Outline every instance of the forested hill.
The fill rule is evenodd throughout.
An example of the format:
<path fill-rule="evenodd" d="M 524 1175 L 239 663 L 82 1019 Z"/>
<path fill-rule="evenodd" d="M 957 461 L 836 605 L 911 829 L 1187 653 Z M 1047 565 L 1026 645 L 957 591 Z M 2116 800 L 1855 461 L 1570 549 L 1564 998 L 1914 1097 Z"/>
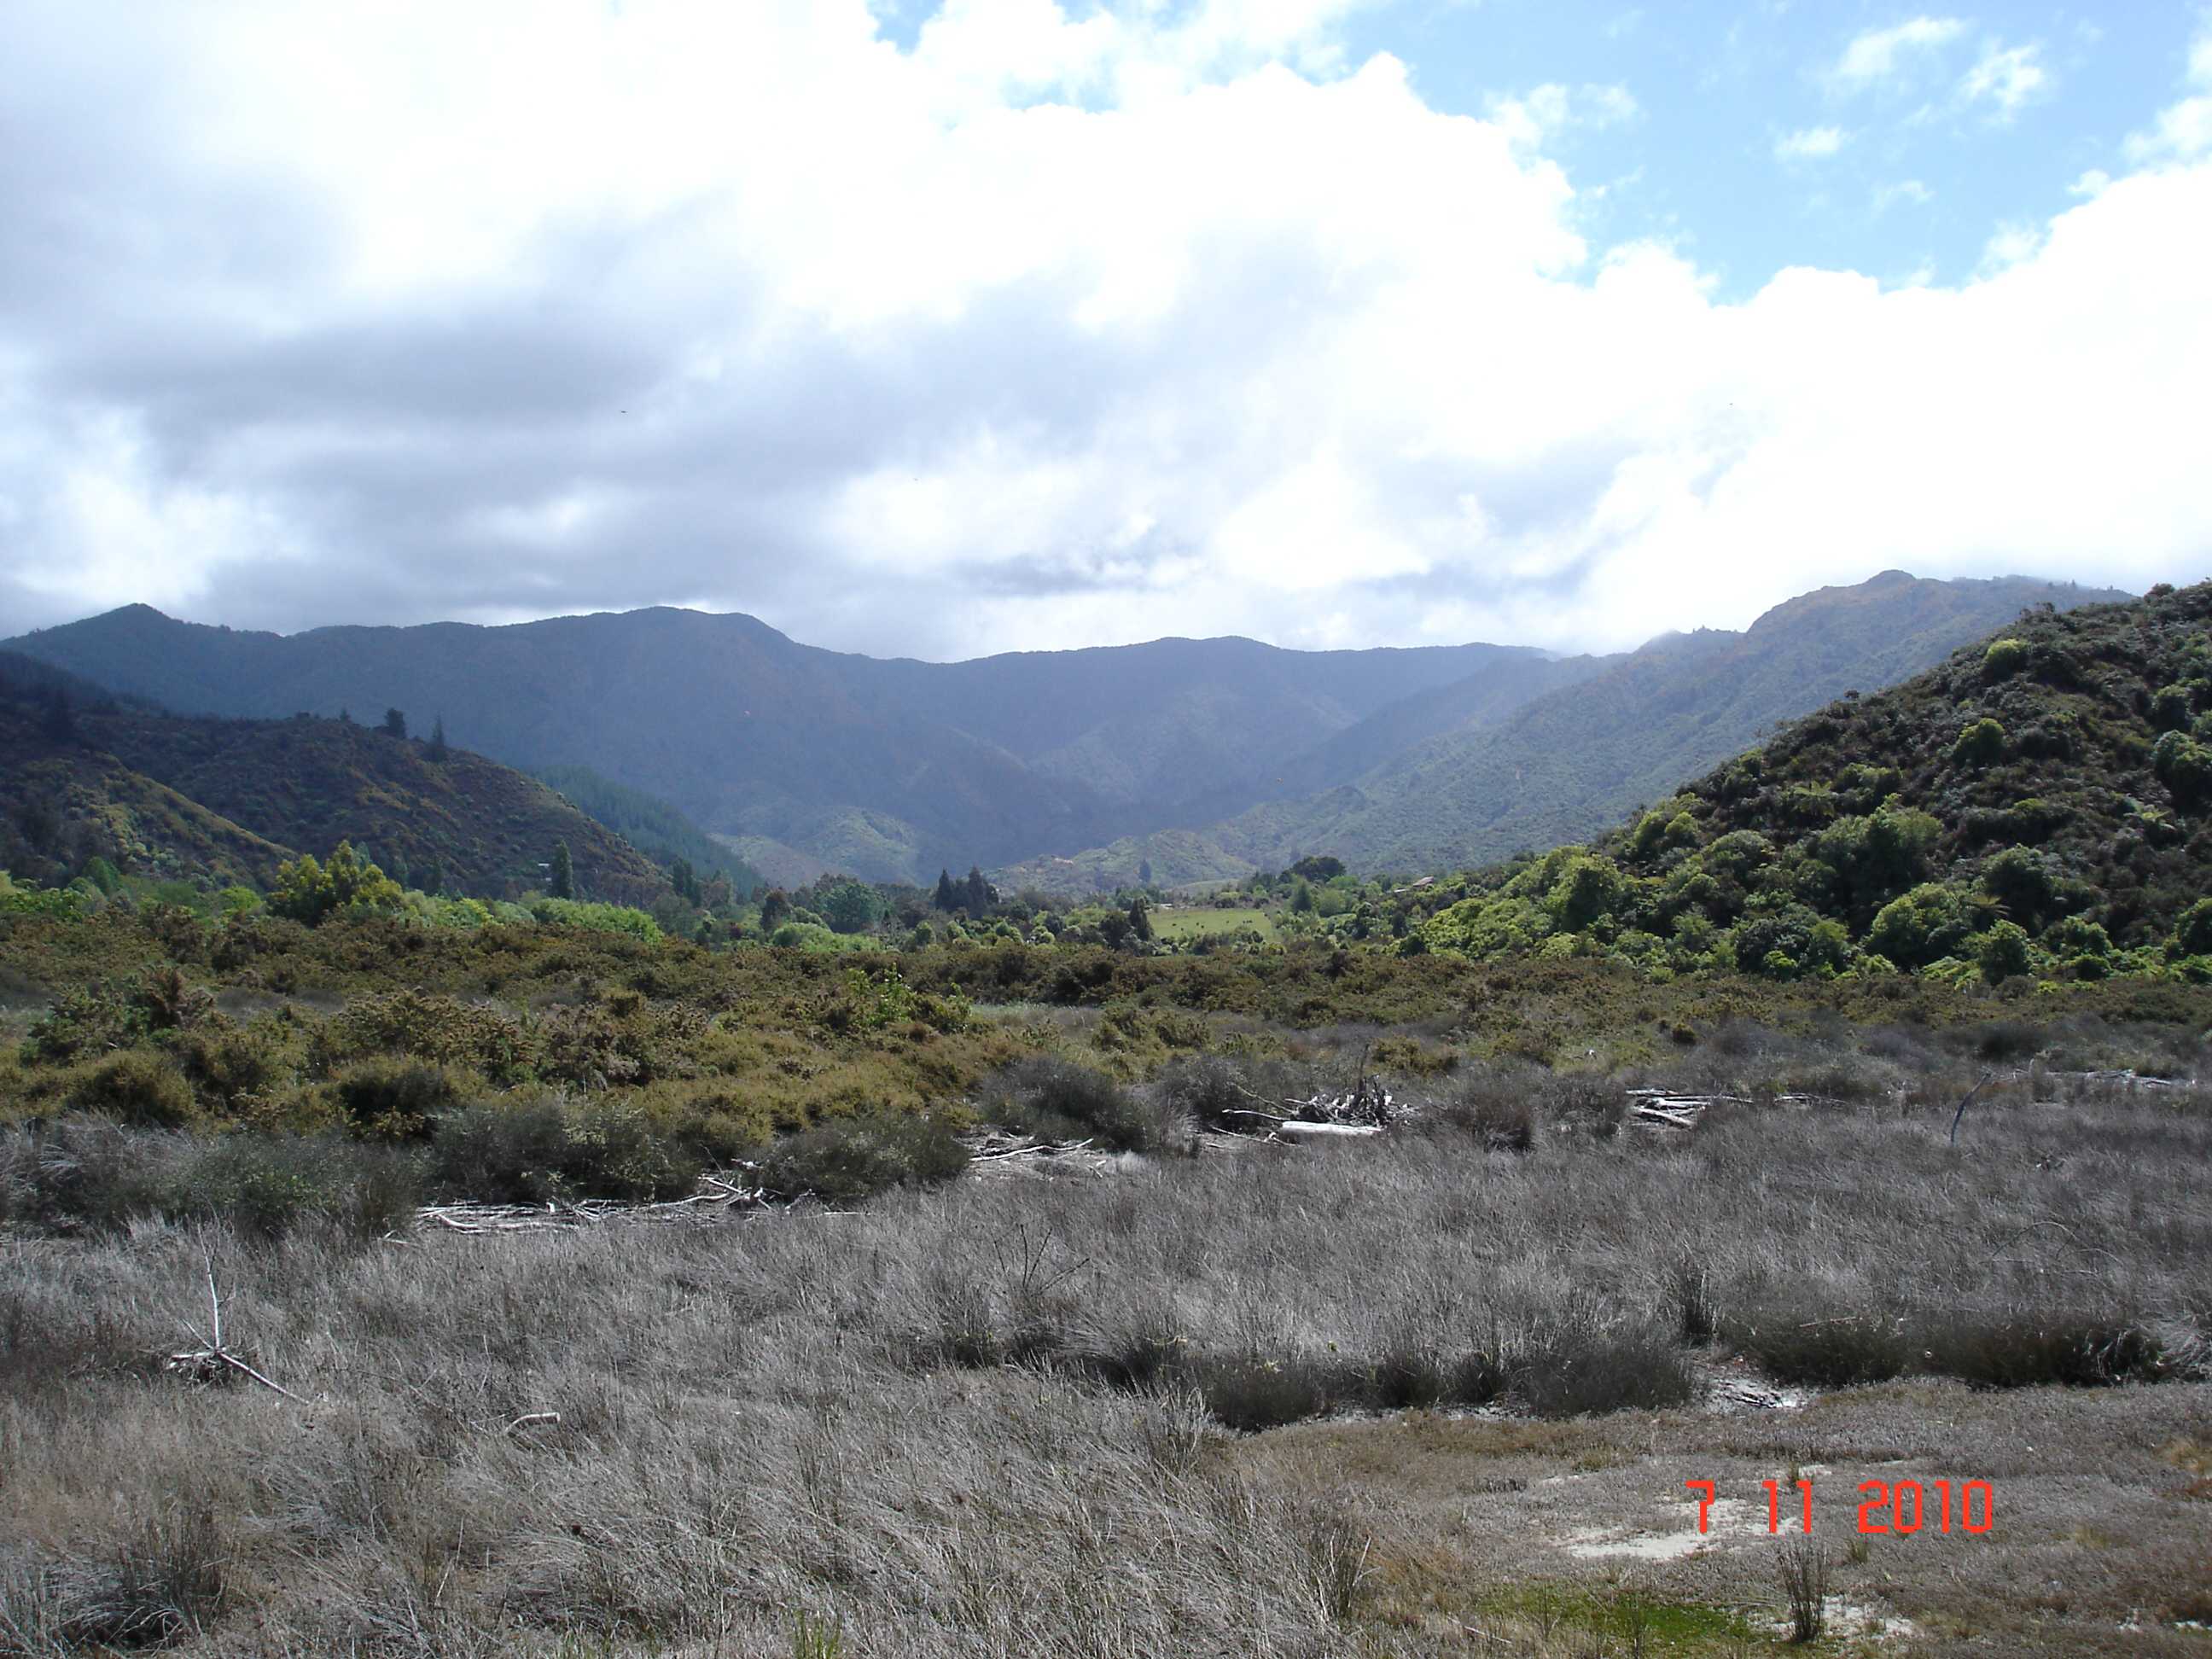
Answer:
<path fill-rule="evenodd" d="M 1776 721 L 1802 715 L 1848 690 L 1875 691 L 1936 664 L 1959 644 L 1983 636 L 2029 606 L 2124 599 L 2124 593 L 2024 579 L 1935 581 L 1891 570 L 1854 586 L 1822 589 L 1775 607 L 1741 634 L 1717 630 L 1662 636 L 1625 658 L 1608 659 L 1495 718 L 1438 732 L 1346 773 L 1347 780 L 1299 799 L 1266 803 L 1229 820 L 1176 836 L 1134 839 L 1063 862 L 1069 877 L 1109 887 L 1132 880 L 1143 860 L 1166 883 L 1286 867 L 1305 854 L 1334 854 L 1357 869 L 1421 872 L 1477 864 L 1588 836 L 1753 742 Z M 1032 864 L 1018 877 L 1050 879 L 1052 866 Z"/>
<path fill-rule="evenodd" d="M 526 770 L 573 764 L 672 804 L 708 832 L 795 848 L 830 866 L 881 878 L 928 879 L 939 870 L 1077 847 L 1177 820 L 1202 822 L 1271 797 L 1283 762 L 1398 702 L 1486 670 L 1504 671 L 1489 706 L 1515 705 L 1514 668 L 1529 671 L 1528 696 L 1551 684 L 1545 653 L 1478 645 L 1352 652 L 1294 652 L 1240 639 L 1176 640 L 1077 652 L 1015 653 L 957 664 L 882 661 L 805 647 L 753 618 L 661 609 L 497 627 L 327 628 L 288 637 L 186 623 L 137 605 L 13 641 L 10 648 L 181 710 L 261 717 L 402 708 L 420 726 L 441 714 L 454 740 Z"/>
<path fill-rule="evenodd" d="M 51 670 L 0 653 L 0 865 L 27 878 L 63 879 L 97 855 L 129 874 L 267 886 L 281 862 L 349 841 L 406 881 L 452 893 L 500 897 L 544 887 L 555 844 L 568 843 L 579 892 L 623 902 L 647 903 L 668 890 L 665 876 L 635 849 L 540 782 L 471 752 L 357 724 L 305 717 L 276 721 L 182 718 L 116 700 L 73 678 L 56 697 Z"/>
<path fill-rule="evenodd" d="M 1568 847 L 1474 878 L 1468 896 L 1439 914 L 1425 929 L 1431 944 L 1482 954 L 1519 949 L 1616 955 L 1664 969 L 1730 966 L 1778 976 L 1893 967 L 2000 979 L 2020 972 L 2097 978 L 2112 971 L 2212 971 L 2212 582 L 2120 604 L 2034 612 L 1887 692 L 1839 699 L 1718 769 L 1588 848 Z"/>
<path fill-rule="evenodd" d="M 584 766 L 558 766 L 542 769 L 536 775 L 595 820 L 617 834 L 660 866 L 687 863 L 702 878 L 719 872 L 728 878 L 739 894 L 768 884 L 761 872 L 708 836 L 669 803 L 610 780 Z"/>

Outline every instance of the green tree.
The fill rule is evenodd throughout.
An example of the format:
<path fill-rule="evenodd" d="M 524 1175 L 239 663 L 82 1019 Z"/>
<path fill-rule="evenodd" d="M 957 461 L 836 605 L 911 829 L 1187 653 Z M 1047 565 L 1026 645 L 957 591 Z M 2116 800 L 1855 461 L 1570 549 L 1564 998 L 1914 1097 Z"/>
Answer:
<path fill-rule="evenodd" d="M 670 884 L 678 895 L 695 907 L 702 907 L 703 902 L 702 886 L 695 868 L 688 860 L 679 856 L 673 860 L 670 868 Z"/>
<path fill-rule="evenodd" d="M 792 908 L 787 894 L 781 888 L 770 888 L 761 900 L 761 927 L 764 932 L 774 932 L 788 918 Z"/>
<path fill-rule="evenodd" d="M 1866 936 L 1866 947 L 1903 968 L 1916 968 L 1957 952 L 1974 931 L 1961 894 L 1945 884 L 1921 884 L 1882 908 Z"/>
<path fill-rule="evenodd" d="M 960 894 L 949 873 L 949 869 L 941 869 L 933 901 L 937 910 L 949 913 L 958 908 L 960 904 Z"/>
<path fill-rule="evenodd" d="M 1149 918 L 1148 908 L 1143 896 L 1139 895 L 1133 898 L 1127 915 L 1131 932 L 1139 940 L 1151 941 L 1154 936 L 1153 928 Z"/>
<path fill-rule="evenodd" d="M 1999 921 L 1977 940 L 1976 958 L 1984 981 L 1994 986 L 2008 978 L 2026 975 L 2031 968 L 2030 939 L 2025 930 L 2011 921 Z"/>
<path fill-rule="evenodd" d="M 2178 954 L 2191 956 L 2212 955 L 2212 898 L 2200 898 L 2190 905 L 2179 918 L 2173 938 Z"/>
<path fill-rule="evenodd" d="M 1624 877 L 1610 860 L 1592 854 L 1571 857 L 1547 896 L 1547 904 L 1558 927 L 1565 931 L 1581 932 L 1602 916 L 1611 915 L 1621 904 L 1629 889 Z"/>
<path fill-rule="evenodd" d="M 1969 723 L 1962 728 L 1952 749 L 1952 759 L 1963 764 L 1981 765 L 1995 762 L 2003 757 L 2007 735 L 2003 726 L 1993 718 L 1985 717 Z"/>
<path fill-rule="evenodd" d="M 882 904 L 873 888 L 852 878 L 818 884 L 817 903 L 824 920 L 834 932 L 842 934 L 858 934 L 870 929 L 882 915 Z"/>
<path fill-rule="evenodd" d="M 442 763 L 449 757 L 449 750 L 441 713 L 434 721 L 434 730 L 428 746 L 427 757 L 433 763 Z"/>
<path fill-rule="evenodd" d="M 2060 880 L 2047 854 L 2017 845 L 2002 849 L 1984 862 L 1978 879 L 1981 889 L 2002 906 L 2007 916 L 2027 928 L 2039 928 L 2059 904 Z"/>
<path fill-rule="evenodd" d="M 310 854 L 281 866 L 267 904 L 271 912 L 314 927 L 333 915 L 356 917 L 382 913 L 398 908 L 404 899 L 403 890 L 373 862 L 361 859 L 349 842 L 341 842 L 325 865 Z"/>
<path fill-rule="evenodd" d="M 550 896 L 560 899 L 573 899 L 575 896 L 574 873 L 571 850 L 564 838 L 556 842 L 550 863 Z"/>
<path fill-rule="evenodd" d="M 972 866 L 963 884 L 961 904 L 972 916 L 980 917 L 987 914 L 997 898 L 995 891 L 983 876 L 979 866 Z"/>
<path fill-rule="evenodd" d="M 408 735 L 406 720 L 404 713 L 397 708 L 389 708 L 386 712 L 380 728 L 386 735 L 403 739 Z"/>

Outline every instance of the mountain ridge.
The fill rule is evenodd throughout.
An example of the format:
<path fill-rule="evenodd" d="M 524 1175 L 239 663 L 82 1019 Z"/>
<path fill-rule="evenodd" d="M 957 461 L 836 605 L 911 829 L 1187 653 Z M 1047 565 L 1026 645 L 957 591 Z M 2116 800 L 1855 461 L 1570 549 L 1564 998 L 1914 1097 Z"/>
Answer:
<path fill-rule="evenodd" d="M 527 772 L 573 765 L 668 803 L 759 867 L 839 869 L 874 879 L 927 884 L 939 870 L 978 864 L 1057 886 L 1133 881 L 1161 837 L 1175 836 L 1168 878 L 1229 876 L 1328 850 L 1369 866 L 1437 867 L 1583 833 L 1742 745 L 1757 725 L 1806 711 L 1824 690 L 1889 684 L 2037 598 L 2088 594 L 2025 579 L 1942 583 L 1887 571 L 1863 584 L 1797 596 L 1744 629 L 1663 635 L 1618 657 L 1575 657 L 1487 643 L 1299 653 L 1236 635 L 1051 652 L 1009 652 L 947 665 L 834 652 L 798 642 L 754 616 L 658 607 L 507 624 L 333 625 L 287 636 L 178 622 L 141 605 L 22 637 L 9 648 L 173 708 L 260 718 L 402 708 L 420 725 L 441 716 L 455 741 Z M 1730 692 L 1722 670 L 1755 682 Z"/>

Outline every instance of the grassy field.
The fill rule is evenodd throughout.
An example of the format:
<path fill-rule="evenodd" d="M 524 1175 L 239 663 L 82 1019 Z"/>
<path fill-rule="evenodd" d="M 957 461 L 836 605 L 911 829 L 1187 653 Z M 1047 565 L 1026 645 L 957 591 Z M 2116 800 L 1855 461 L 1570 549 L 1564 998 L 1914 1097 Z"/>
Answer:
<path fill-rule="evenodd" d="M 1742 1107 L 1665 1137 L 1625 1127 L 1586 1079 L 1470 1066 L 1423 1121 L 1333 1152 L 1227 1143 L 1076 1176 L 986 1173 L 842 1212 L 816 1206 L 705 1225 L 612 1221 L 568 1232 L 477 1237 L 407 1229 L 366 1242 L 313 1227 L 258 1245 L 226 1229 L 146 1221 L 104 1239 L 15 1236 L 0 1273 L 0 1652 L 43 1654 L 162 1642 L 185 1652 L 1150 1655 L 1739 1654 L 1780 1648 L 1788 1613 L 1759 1481 L 1813 1479 L 1830 1582 L 1821 1651 L 2200 1654 L 2212 1540 L 2212 1384 L 2204 1381 L 2212 1218 L 2201 1201 L 2212 1108 L 2199 1093 L 2012 1075 L 1984 1092 L 1948 1144 L 1961 1067 L 1939 1048 L 1890 1032 L 1836 1038 L 1833 1076 L 1866 1085 L 1855 1099 Z M 1862 1540 L 1852 1527 L 1860 1480 L 1990 1482 L 1993 1528 Z M 195 1384 L 161 1368 L 206 1312 L 211 1268 L 228 1342 L 289 1395 L 245 1379 Z M 1780 1042 L 1684 1067 L 1756 1085 L 1808 1054 Z M 1716 1482 L 1717 1531 L 1696 1538 L 1691 1479 Z M 1203 1103 L 1205 1078 L 1167 1078 L 1158 1105 Z M 1753 1382 L 1779 1403 L 1724 1411 Z M 16 1132 L 0 1181 L 29 1155 Z"/>
<path fill-rule="evenodd" d="M 1183 940 L 1250 932 L 1271 942 L 1279 936 L 1273 920 L 1266 911 L 1255 908 L 1218 908 L 1204 906 L 1153 908 L 1150 917 L 1156 937 L 1170 940 Z"/>

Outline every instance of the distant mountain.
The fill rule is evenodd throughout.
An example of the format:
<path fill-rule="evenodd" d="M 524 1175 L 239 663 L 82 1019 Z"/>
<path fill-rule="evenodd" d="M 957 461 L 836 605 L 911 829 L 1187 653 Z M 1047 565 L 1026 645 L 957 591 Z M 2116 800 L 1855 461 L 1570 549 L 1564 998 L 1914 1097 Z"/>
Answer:
<path fill-rule="evenodd" d="M 1281 764 L 1399 702 L 1488 671 L 1498 708 L 1554 683 L 1544 653 L 1481 645 L 1356 652 L 1294 653 L 1244 640 L 1166 640 L 1126 647 L 1000 656 L 951 665 L 871 659 L 801 646 L 753 618 L 659 609 L 501 627 L 327 628 L 288 637 L 186 623 L 137 605 L 12 641 L 23 653 L 179 709 L 263 717 L 349 709 L 368 721 L 397 705 L 420 726 L 441 714 L 454 739 L 526 770 L 574 764 L 671 803 L 705 830 L 769 858 L 780 849 L 879 879 L 930 880 L 939 867 L 993 863 L 1234 812 L 1270 797 Z"/>
<path fill-rule="evenodd" d="M 0 654 L 0 864 L 42 876 L 48 863 L 76 866 L 96 853 L 130 872 L 267 886 L 281 862 L 347 841 L 418 882 L 435 869 L 446 891 L 505 897 L 542 887 L 555 842 L 569 844 L 579 890 L 592 896 L 641 904 L 668 890 L 665 875 L 635 849 L 536 780 L 456 746 L 438 760 L 427 744 L 356 724 L 303 717 L 274 721 L 178 717 L 118 700 L 72 678 L 63 718 L 54 713 L 47 666 Z"/>
<path fill-rule="evenodd" d="M 1595 842 L 1476 872 L 1425 930 L 1431 944 L 1480 956 L 1532 949 L 1615 957 L 1678 971 L 1716 966 L 1782 977 L 1882 966 L 1995 979 L 2018 974 L 2099 979 L 2116 971 L 2212 977 L 2212 917 L 2196 909 L 2212 890 L 2212 582 L 2126 602 L 2026 614 L 1887 691 L 1833 700 Z"/>
<path fill-rule="evenodd" d="M 1341 781 L 1299 800 L 1267 803 L 1175 840 L 1132 838 L 1052 863 L 1032 861 L 1002 873 L 1001 881 L 1113 884 L 1133 880 L 1141 860 L 1165 883 L 1285 867 L 1305 854 L 1334 853 L 1357 868 L 1414 872 L 1486 863 L 1516 851 L 1579 840 L 1753 743 L 1763 731 L 1852 690 L 1876 690 L 1924 668 L 2029 608 L 2125 599 L 2124 593 L 2018 578 L 1940 582 L 1890 570 L 1855 586 L 1820 589 L 1769 611 L 1742 634 L 1713 630 L 1663 636 L 1624 658 L 1549 666 L 1571 682 L 1510 708 L 1501 718 L 1430 734 Z"/>

